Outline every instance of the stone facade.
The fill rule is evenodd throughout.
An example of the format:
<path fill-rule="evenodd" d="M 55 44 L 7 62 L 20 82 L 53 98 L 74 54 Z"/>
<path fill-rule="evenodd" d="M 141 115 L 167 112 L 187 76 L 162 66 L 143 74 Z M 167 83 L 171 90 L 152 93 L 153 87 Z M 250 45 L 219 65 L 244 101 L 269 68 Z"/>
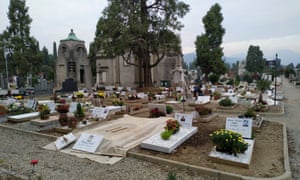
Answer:
<path fill-rule="evenodd" d="M 67 79 L 72 80 L 76 83 L 78 88 L 92 88 L 92 82 L 91 65 L 89 60 L 87 57 L 87 51 L 85 47 L 84 41 L 79 40 L 76 36 L 72 29 L 71 31 L 66 39 L 60 41 L 58 51 L 58 55 L 56 65 L 56 89 L 62 89 L 62 85 Z"/>
<path fill-rule="evenodd" d="M 97 73 L 96 82 L 96 86 L 108 86 L 108 85 L 128 87 L 137 87 L 139 82 L 139 68 L 131 65 L 127 64 L 122 57 L 118 57 L 110 58 L 101 57 L 101 53 L 98 53 L 96 63 Z M 172 81 L 174 80 L 173 73 L 177 66 L 181 67 L 182 61 L 182 57 L 178 55 L 172 56 L 167 56 L 155 67 L 151 69 L 152 78 L 154 86 L 160 86 L 161 81 L 167 81 L 171 84 L 175 84 Z M 154 57 L 152 55 L 151 60 L 154 61 Z M 132 57 L 131 62 L 136 61 Z M 178 79 L 175 80 L 178 81 Z"/>

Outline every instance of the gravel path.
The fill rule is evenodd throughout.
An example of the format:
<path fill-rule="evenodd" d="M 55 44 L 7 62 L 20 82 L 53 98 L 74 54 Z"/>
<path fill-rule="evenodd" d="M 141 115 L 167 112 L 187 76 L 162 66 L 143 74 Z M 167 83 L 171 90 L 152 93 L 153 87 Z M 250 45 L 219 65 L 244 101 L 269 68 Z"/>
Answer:
<path fill-rule="evenodd" d="M 82 159 L 59 152 L 51 151 L 42 149 L 41 147 L 53 141 L 53 139 L 39 136 L 35 134 L 27 133 L 0 127 L 0 175 L 0 179 L 47 179 L 64 180 L 71 179 L 90 180 L 95 179 L 116 180 L 120 179 L 129 180 L 140 180 L 144 179 L 151 180 L 163 180 L 167 179 L 168 172 L 172 171 L 176 173 L 178 179 L 194 179 L 205 180 L 213 179 L 215 178 L 197 174 L 185 170 L 164 166 L 143 161 L 132 158 L 125 158 L 119 162 L 113 165 L 105 165 L 86 159 Z M 35 168 L 35 173 L 31 174 L 32 168 L 29 162 L 33 159 L 37 159 L 39 161 Z"/>
<path fill-rule="evenodd" d="M 59 152 L 51 151 L 42 149 L 41 147 L 53 141 L 53 139 L 32 134 L 0 127 L 0 179 L 53 179 L 57 180 L 62 179 L 90 179 L 103 179 L 107 180 L 112 179 L 131 179 L 163 180 L 167 179 L 168 172 L 172 171 L 177 174 L 178 179 L 203 179 L 207 180 L 215 178 L 202 175 L 196 174 L 187 170 L 177 169 L 173 167 L 164 166 L 143 161 L 132 158 L 125 158 L 114 165 L 104 165 L 86 159 L 82 159 Z M 282 121 L 286 123 L 288 129 L 289 151 L 291 169 L 294 179 L 300 179 L 300 125 L 299 121 L 300 99 L 300 88 L 296 88 L 284 78 L 283 83 L 285 109 L 286 113 L 281 117 L 272 117 L 270 120 Z M 35 174 L 31 174 L 32 168 L 29 162 L 33 159 L 38 159 L 39 163 L 35 166 Z"/>

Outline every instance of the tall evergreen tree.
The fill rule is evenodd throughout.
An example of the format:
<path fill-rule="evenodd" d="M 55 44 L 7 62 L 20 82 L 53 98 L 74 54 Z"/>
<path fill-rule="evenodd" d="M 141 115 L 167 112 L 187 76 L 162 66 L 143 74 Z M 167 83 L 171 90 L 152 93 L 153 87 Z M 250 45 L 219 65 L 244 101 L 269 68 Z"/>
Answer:
<path fill-rule="evenodd" d="M 8 58 L 8 63 L 9 71 L 10 75 L 14 75 L 25 76 L 29 73 L 37 74 L 41 65 L 42 54 L 39 49 L 39 43 L 35 38 L 30 36 L 30 24 L 32 21 L 28 13 L 28 8 L 25 4 L 25 1 L 21 0 L 10 0 L 9 10 L 8 14 L 9 24 L 10 24 L 7 28 L 3 33 L 2 37 L 3 45 L 9 51 Z"/>
<path fill-rule="evenodd" d="M 262 73 L 265 67 L 265 61 L 263 57 L 263 52 L 261 51 L 259 46 L 256 46 L 250 45 L 248 49 L 247 55 L 246 58 L 246 70 L 252 73 Z"/>
<path fill-rule="evenodd" d="M 103 11 L 103 15 L 99 20 L 97 25 L 96 36 L 94 42 L 95 49 L 102 50 L 103 55 L 112 57 L 121 55 L 127 64 L 139 67 L 140 71 L 140 81 L 144 81 L 145 86 L 152 86 L 151 72 L 151 68 L 156 66 L 164 58 L 166 54 L 171 53 L 181 54 L 180 41 L 179 37 L 175 35 L 174 31 L 180 30 L 183 26 L 179 20 L 181 18 L 189 11 L 189 6 L 183 2 L 176 0 L 142 0 L 138 1 L 134 0 L 129 0 L 125 1 L 121 0 L 109 0 L 108 7 Z M 156 58 L 154 62 L 150 62 L 151 56 Z M 134 62 L 130 61 L 133 56 L 136 61 Z"/>
<path fill-rule="evenodd" d="M 223 53 L 223 49 L 221 46 L 224 33 L 225 35 L 225 30 L 221 24 L 223 20 L 223 16 L 221 12 L 221 8 L 219 4 L 214 4 L 207 13 L 202 20 L 204 25 L 205 31 L 201 36 L 197 36 L 195 44 L 196 47 L 197 65 L 199 65 L 203 74 L 204 72 L 207 80 L 208 74 L 212 72 L 216 74 L 222 74 L 226 72 L 226 65 L 222 59 Z"/>
<path fill-rule="evenodd" d="M 56 60 L 57 56 L 57 46 L 55 40 L 53 43 L 53 56 Z"/>

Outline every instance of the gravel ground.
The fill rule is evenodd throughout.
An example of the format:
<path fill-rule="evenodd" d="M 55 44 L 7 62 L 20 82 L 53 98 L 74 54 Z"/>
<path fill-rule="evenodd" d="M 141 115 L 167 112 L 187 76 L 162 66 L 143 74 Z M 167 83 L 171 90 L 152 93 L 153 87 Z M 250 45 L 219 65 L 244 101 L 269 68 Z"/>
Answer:
<path fill-rule="evenodd" d="M 53 139 L 32 134 L 4 128 L 0 128 L 0 175 L 0 179 L 56 179 L 54 180 L 79 179 L 83 180 L 86 179 L 103 179 L 107 180 L 111 179 L 115 180 L 120 179 L 128 179 L 132 180 L 136 179 L 140 180 L 143 179 L 152 180 L 167 179 L 168 172 L 172 171 L 176 173 L 179 179 L 206 179 L 216 179 L 214 178 L 193 173 L 186 170 L 171 168 L 173 167 L 163 166 L 131 158 L 125 158 L 119 162 L 113 165 L 105 165 L 86 159 L 82 159 L 59 152 L 51 151 L 42 149 L 41 147 L 53 141 Z M 37 159 L 39 161 L 35 168 L 35 173 L 32 175 L 32 167 L 29 162 L 33 159 Z M 10 175 L 7 174 L 8 171 Z"/>
<path fill-rule="evenodd" d="M 53 179 L 57 180 L 62 179 L 116 179 L 143 179 L 152 180 L 167 179 L 168 172 L 172 171 L 177 174 L 178 179 L 203 179 L 207 180 L 215 178 L 197 174 L 188 170 L 178 169 L 172 167 L 160 165 L 139 160 L 132 158 L 125 158 L 119 162 L 113 165 L 106 165 L 97 163 L 86 159 L 82 159 L 59 152 L 51 151 L 42 149 L 41 147 L 53 141 L 53 139 L 32 134 L 0 127 L 0 179 Z M 300 97 L 300 88 L 297 88 L 284 79 L 283 83 L 285 110 L 285 116 L 268 118 L 270 120 L 282 121 L 287 124 L 288 132 L 290 166 L 292 171 L 293 179 L 300 179 L 300 125 L 299 121 Z M 38 159 L 39 161 L 35 168 L 35 173 L 32 174 L 32 167 L 29 162 L 33 159 Z"/>

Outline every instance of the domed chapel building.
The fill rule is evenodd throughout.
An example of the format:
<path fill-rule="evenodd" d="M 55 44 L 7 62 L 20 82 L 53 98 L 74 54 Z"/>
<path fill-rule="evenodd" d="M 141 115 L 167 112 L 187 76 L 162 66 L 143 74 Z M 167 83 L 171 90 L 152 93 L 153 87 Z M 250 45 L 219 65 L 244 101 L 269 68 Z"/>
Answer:
<path fill-rule="evenodd" d="M 90 61 L 87 56 L 87 50 L 85 46 L 85 42 L 78 39 L 71 28 L 71 31 L 66 39 L 60 40 L 58 51 L 58 55 L 56 65 L 56 89 L 66 91 L 75 91 L 81 88 L 92 88 L 92 79 L 91 66 Z"/>

